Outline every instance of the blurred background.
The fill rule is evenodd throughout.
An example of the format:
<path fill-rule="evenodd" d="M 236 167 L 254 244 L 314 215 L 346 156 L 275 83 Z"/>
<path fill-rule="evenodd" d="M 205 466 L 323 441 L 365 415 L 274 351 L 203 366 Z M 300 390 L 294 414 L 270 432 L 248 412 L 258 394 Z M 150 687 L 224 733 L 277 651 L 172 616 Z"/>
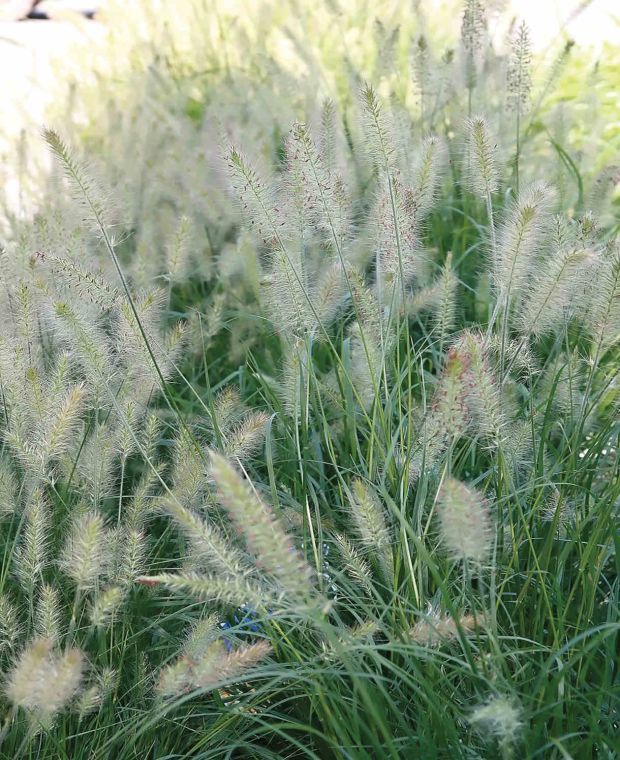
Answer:
<path fill-rule="evenodd" d="M 111 103 L 125 112 L 117 116 L 126 125 L 137 118 L 138 109 L 128 116 L 127 97 L 135 103 L 144 96 L 144 87 L 156 75 L 163 78 L 148 98 L 150 111 L 175 113 L 201 124 L 224 76 L 237 94 L 242 107 L 257 83 L 264 85 L 277 66 L 279 101 L 264 104 L 279 125 L 298 117 L 317 90 L 307 86 L 306 102 L 292 81 L 316 82 L 321 96 L 343 95 L 343 70 L 354 68 L 358 77 L 375 76 L 380 36 L 404 34 L 421 33 L 447 49 L 459 38 L 460 0 L 414 0 L 407 4 L 391 0 L 206 0 L 5 0 L 0 0 L 0 151 L 6 206 L 19 215 L 32 206 L 37 170 L 47 162 L 38 133 L 45 122 L 94 150 L 109 128 Z M 548 70 L 565 45 L 572 42 L 570 61 L 563 68 L 556 101 L 583 100 L 594 87 L 605 112 L 600 135 L 607 160 L 617 147 L 620 113 L 616 90 L 620 75 L 620 7 L 617 0 L 488 0 L 489 37 L 498 51 L 506 51 L 510 37 L 520 19 L 529 23 L 535 70 Z M 396 77 L 409 76 L 402 51 Z M 574 122 L 570 126 L 578 148 L 582 147 L 577 133 L 585 125 Z"/>

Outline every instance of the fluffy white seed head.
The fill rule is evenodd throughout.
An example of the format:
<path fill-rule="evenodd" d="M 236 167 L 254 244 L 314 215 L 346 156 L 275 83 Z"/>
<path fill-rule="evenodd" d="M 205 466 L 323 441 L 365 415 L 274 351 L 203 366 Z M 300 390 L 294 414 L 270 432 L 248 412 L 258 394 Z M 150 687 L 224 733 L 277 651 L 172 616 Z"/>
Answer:
<path fill-rule="evenodd" d="M 14 706 L 35 712 L 43 718 L 47 719 L 65 707 L 80 688 L 85 664 L 84 656 L 79 649 L 71 649 L 59 654 L 53 651 L 53 641 L 47 638 L 37 638 L 27 645 L 13 669 L 9 673 L 5 687 L 5 693 Z"/>
<path fill-rule="evenodd" d="M 88 512 L 78 516 L 74 519 L 70 535 L 64 549 L 61 561 L 61 566 L 66 574 L 71 578 L 80 590 L 85 591 L 96 588 L 100 578 L 107 570 L 111 559 L 110 555 L 109 536 L 105 528 L 102 516 L 96 512 Z"/>
<path fill-rule="evenodd" d="M 512 699 L 500 696 L 494 696 L 487 702 L 475 708 L 469 718 L 470 724 L 485 734 L 489 734 L 499 740 L 500 744 L 508 746 L 516 740 L 523 724 L 520 711 Z"/>
<path fill-rule="evenodd" d="M 375 555 L 386 581 L 391 582 L 393 565 L 392 546 L 393 537 L 386 520 L 385 510 L 374 490 L 370 486 L 360 479 L 356 479 L 352 485 L 350 502 L 351 508 L 350 513 L 361 545 L 366 553 Z"/>
<path fill-rule="evenodd" d="M 511 299 L 520 293 L 528 277 L 536 277 L 541 270 L 537 258 L 541 252 L 541 244 L 550 219 L 550 213 L 553 200 L 553 191 L 543 181 L 532 185 L 524 190 L 516 201 L 511 204 L 501 228 L 493 264 L 493 276 L 496 289 L 505 295 L 510 294 Z"/>
<path fill-rule="evenodd" d="M 237 531 L 244 539 L 249 551 L 254 557 L 258 568 L 275 579 L 295 597 L 306 597 L 311 591 L 311 570 L 298 551 L 269 506 L 263 502 L 250 485 L 228 461 L 219 454 L 213 453 L 211 457 L 211 473 L 216 485 L 217 498 L 228 513 Z"/>
<path fill-rule="evenodd" d="M 437 503 L 442 541 L 454 560 L 482 563 L 488 559 L 491 548 L 491 522 L 487 500 L 476 490 L 453 478 L 446 478 L 438 494 Z"/>
<path fill-rule="evenodd" d="M 171 697 L 194 690 L 211 690 L 248 672 L 269 655 L 271 648 L 267 642 L 260 641 L 228 651 L 220 638 L 211 644 L 200 657 L 191 657 L 184 655 L 161 671 L 157 691 L 162 697 Z"/>

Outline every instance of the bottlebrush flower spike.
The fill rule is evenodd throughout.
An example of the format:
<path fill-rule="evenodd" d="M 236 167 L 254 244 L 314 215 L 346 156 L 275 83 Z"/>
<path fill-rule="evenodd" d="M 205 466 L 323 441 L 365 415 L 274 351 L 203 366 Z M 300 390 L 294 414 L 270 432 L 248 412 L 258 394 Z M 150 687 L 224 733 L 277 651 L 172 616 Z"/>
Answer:
<path fill-rule="evenodd" d="M 528 105 L 532 85 L 531 76 L 531 46 L 529 30 L 525 22 L 521 22 L 512 43 L 512 48 L 506 75 L 507 93 L 507 105 L 509 109 L 523 111 Z"/>
<path fill-rule="evenodd" d="M 354 523 L 361 544 L 367 552 L 372 553 L 376 558 L 386 581 L 391 582 L 393 574 L 393 564 L 392 547 L 393 537 L 386 522 L 384 509 L 373 489 L 360 479 L 356 479 L 352 485 L 350 501 L 351 507 L 350 513 Z"/>
<path fill-rule="evenodd" d="M 502 394 L 501 384 L 497 378 L 482 335 L 476 332 L 465 330 L 460 335 L 454 345 L 458 353 L 466 358 L 466 368 L 464 390 L 467 405 L 471 418 L 473 428 L 479 435 L 497 445 L 501 442 L 509 422 L 505 408 L 507 403 Z"/>
<path fill-rule="evenodd" d="M 157 688 L 159 694 L 165 697 L 171 697 L 197 689 L 210 690 L 224 682 L 233 679 L 254 667 L 272 651 L 268 642 L 261 641 L 227 651 L 224 641 L 219 638 L 198 658 L 193 658 L 186 654 L 162 670 Z"/>
<path fill-rule="evenodd" d="M 437 501 L 442 541 L 454 560 L 481 563 L 488 559 L 491 548 L 491 522 L 487 500 L 475 489 L 453 478 L 447 478 L 439 491 Z"/>
<path fill-rule="evenodd" d="M 38 713 L 41 718 L 47 719 L 63 708 L 80 688 L 84 667 L 84 656 L 79 649 L 70 649 L 60 655 L 53 653 L 53 640 L 45 638 L 37 638 L 28 645 L 12 670 L 9 674 L 5 688 L 5 693 L 14 706 Z"/>
<path fill-rule="evenodd" d="M 110 562 L 109 534 L 104 525 L 103 517 L 98 512 L 92 511 L 76 517 L 73 523 L 71 533 L 64 549 L 61 565 L 65 573 L 70 576 L 80 590 L 88 590 L 96 588 L 100 578 L 106 571 Z"/>
<path fill-rule="evenodd" d="M 224 434 L 224 454 L 235 461 L 245 461 L 258 452 L 264 441 L 266 427 L 270 417 L 263 411 L 249 413 L 236 425 Z"/>
<path fill-rule="evenodd" d="M 270 508 L 258 496 L 250 485 L 226 459 L 219 454 L 211 453 L 211 473 L 216 485 L 217 497 L 228 513 L 238 532 L 245 540 L 248 549 L 255 558 L 256 567 L 277 579 L 278 583 L 296 596 L 306 598 L 312 591 L 310 568 L 296 550 L 291 539 L 284 530 Z"/>
<path fill-rule="evenodd" d="M 463 169 L 465 182 L 469 190 L 482 198 L 486 198 L 498 189 L 499 179 L 496 150 L 493 139 L 486 121 L 483 117 L 477 116 L 468 119 L 465 126 L 466 140 Z"/>
<path fill-rule="evenodd" d="M 506 298 L 506 312 L 515 297 L 521 294 L 529 276 L 540 276 L 535 261 L 551 219 L 550 212 L 553 200 L 553 193 L 550 187 L 541 181 L 525 189 L 511 205 L 500 231 L 493 266 L 493 274 L 494 284 L 498 293 Z"/>
<path fill-rule="evenodd" d="M 486 17 L 484 3 L 480 0 L 465 0 L 461 28 L 461 52 L 464 78 L 467 89 L 471 90 L 475 87 L 477 79 L 477 71 L 482 53 L 486 34 Z"/>
<path fill-rule="evenodd" d="M 464 434 L 470 422 L 470 411 L 467 404 L 466 383 L 470 366 L 470 360 L 466 353 L 453 346 L 447 352 L 444 363 L 444 367 L 431 402 L 431 407 L 425 418 L 419 442 L 415 446 L 410 456 L 409 475 L 411 482 L 415 482 L 423 471 L 431 469 L 451 443 Z"/>

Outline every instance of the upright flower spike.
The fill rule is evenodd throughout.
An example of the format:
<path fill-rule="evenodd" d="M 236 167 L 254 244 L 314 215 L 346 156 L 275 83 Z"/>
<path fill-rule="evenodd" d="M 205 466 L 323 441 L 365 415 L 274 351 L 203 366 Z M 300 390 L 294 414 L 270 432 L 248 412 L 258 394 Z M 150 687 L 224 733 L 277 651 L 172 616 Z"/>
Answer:
<path fill-rule="evenodd" d="M 486 28 L 486 16 L 483 2 L 479 0 L 465 0 L 462 19 L 461 32 L 461 43 L 463 62 L 465 85 L 469 91 L 471 101 L 471 92 L 476 85 L 479 61 L 482 53 Z"/>
<path fill-rule="evenodd" d="M 41 581 L 43 571 L 50 564 L 49 543 L 51 516 L 50 506 L 44 496 L 42 489 L 38 488 L 33 493 L 27 507 L 19 543 L 13 556 L 14 570 L 16 575 L 27 594 L 32 594 L 33 590 Z"/>
<path fill-rule="evenodd" d="M 107 570 L 110 559 L 109 535 L 105 528 L 102 516 L 97 512 L 87 512 L 74 520 L 70 536 L 65 546 L 62 559 L 62 566 L 65 572 L 74 582 L 80 590 L 86 591 L 96 588 L 100 578 Z"/>
<path fill-rule="evenodd" d="M 475 489 L 453 478 L 446 478 L 439 492 L 437 500 L 442 540 L 451 557 L 458 561 L 481 563 L 488 559 L 491 549 L 491 523 L 488 504 L 485 498 Z"/>
<path fill-rule="evenodd" d="M 348 202 L 346 195 L 339 191 L 338 179 L 332 174 L 330 166 L 325 163 L 322 155 L 311 138 L 308 127 L 297 122 L 293 127 L 290 138 L 292 143 L 295 168 L 298 172 L 309 221 L 313 223 L 325 243 L 342 261 L 344 254 L 344 248 L 350 233 L 350 226 Z"/>
<path fill-rule="evenodd" d="M 243 580 L 251 569 L 251 565 L 248 558 L 236 547 L 231 544 L 224 535 L 210 520 L 204 519 L 195 512 L 184 507 L 173 499 L 166 499 L 161 506 L 171 515 L 188 536 L 193 550 L 199 558 L 221 577 Z"/>
<path fill-rule="evenodd" d="M 42 585 L 37 603 L 34 622 L 36 631 L 38 635 L 54 642 L 58 642 L 60 637 L 60 630 L 62 612 L 60 596 L 57 588 L 46 583 Z"/>
<path fill-rule="evenodd" d="M 468 189 L 473 193 L 484 199 L 496 191 L 499 185 L 499 174 L 497 164 L 496 148 L 486 120 L 480 116 L 475 116 L 467 119 L 465 127 L 466 141 L 463 169 L 465 181 Z"/>
<path fill-rule="evenodd" d="M 6 595 L 2 594 L 0 597 L 0 657 L 4 656 L 7 652 L 12 652 L 15 648 L 21 633 L 20 621 L 16 607 Z"/>
<path fill-rule="evenodd" d="M 503 294 L 507 300 L 505 307 L 507 312 L 510 305 L 508 298 L 512 300 L 520 294 L 529 277 L 539 275 L 535 261 L 548 224 L 551 220 L 550 211 L 553 199 L 553 194 L 549 186 L 542 182 L 537 182 L 524 190 L 510 206 L 500 231 L 493 266 L 494 285 L 499 294 Z"/>
<path fill-rule="evenodd" d="M 360 479 L 356 479 L 353 483 L 351 491 L 351 515 L 361 543 L 365 550 L 375 556 L 386 581 L 391 582 L 393 572 L 392 535 L 386 523 L 384 509 L 373 489 Z"/>
<path fill-rule="evenodd" d="M 379 173 L 390 173 L 396 159 L 394 147 L 394 141 L 387 119 L 375 90 L 370 84 L 366 83 L 362 88 L 360 95 L 361 105 L 364 118 L 364 130 L 367 141 L 366 146 L 370 158 Z"/>
<path fill-rule="evenodd" d="M 490 360 L 483 335 L 465 329 L 459 336 L 454 345 L 458 352 L 467 358 L 467 367 L 464 392 L 474 431 L 493 446 L 498 446 L 503 440 L 509 421 L 506 408 L 508 404 L 502 393 L 502 389 Z"/>
<path fill-rule="evenodd" d="M 507 104 L 510 109 L 522 113 L 528 105 L 531 88 L 531 46 L 529 30 L 527 24 L 522 21 L 512 42 L 512 47 L 506 75 L 507 93 Z"/>
<path fill-rule="evenodd" d="M 451 442 L 455 441 L 465 433 L 471 421 L 467 398 L 466 387 L 470 365 L 470 360 L 466 353 L 453 346 L 446 353 L 443 370 L 432 398 L 430 409 L 426 415 L 419 437 L 409 457 L 409 478 L 412 483 L 417 481 L 423 471 L 427 471 L 434 467 Z"/>
<path fill-rule="evenodd" d="M 446 158 L 446 147 L 440 138 L 434 135 L 429 135 L 423 141 L 414 171 L 414 190 L 417 221 L 421 221 L 431 211 L 435 204 L 439 192 L 442 174 Z"/>
<path fill-rule="evenodd" d="M 240 422 L 232 427 L 224 434 L 224 454 L 234 460 L 244 462 L 257 452 L 264 443 L 265 430 L 270 418 L 264 411 L 248 412 Z"/>

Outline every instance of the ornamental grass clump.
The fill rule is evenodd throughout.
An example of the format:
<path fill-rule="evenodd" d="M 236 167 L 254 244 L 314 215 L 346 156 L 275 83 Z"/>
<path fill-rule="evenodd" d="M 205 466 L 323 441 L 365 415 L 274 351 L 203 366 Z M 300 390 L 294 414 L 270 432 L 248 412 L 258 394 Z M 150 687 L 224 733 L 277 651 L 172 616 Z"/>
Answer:
<path fill-rule="evenodd" d="M 122 46 L 128 26 L 121 24 L 108 44 L 120 46 L 113 81 L 101 75 L 85 121 L 77 127 L 86 87 L 76 87 L 73 110 L 43 136 L 56 161 L 35 213 L 4 214 L 0 275 L 0 754 L 4 757 L 251 757 L 364 758 L 387 757 L 611 757 L 615 748 L 614 658 L 618 623 L 617 587 L 619 258 L 613 167 L 602 173 L 613 128 L 594 163 L 557 84 L 575 51 L 567 45 L 546 64 L 533 55 L 527 26 L 511 23 L 505 46 L 493 33 L 503 19 L 483 0 L 466 0 L 452 33 L 424 15 L 423 4 L 331 7 L 246 6 L 233 25 L 227 7 L 192 1 L 142 16 L 157 42 Z"/>

